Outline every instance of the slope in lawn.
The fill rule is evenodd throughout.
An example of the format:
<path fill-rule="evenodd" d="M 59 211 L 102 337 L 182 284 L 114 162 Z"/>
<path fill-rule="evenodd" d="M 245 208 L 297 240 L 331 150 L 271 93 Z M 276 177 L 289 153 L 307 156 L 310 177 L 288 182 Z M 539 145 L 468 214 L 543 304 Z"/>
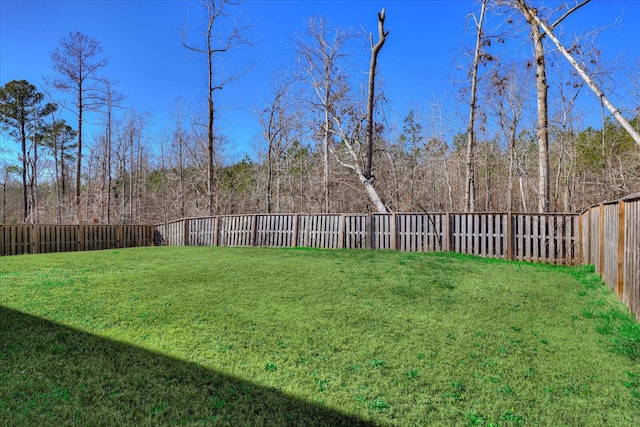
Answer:
<path fill-rule="evenodd" d="M 606 288 L 593 281 L 589 270 L 478 259 L 459 255 L 389 252 L 246 248 L 141 248 L 129 250 L 3 258 L 0 270 L 0 303 L 11 313 L 18 311 L 47 319 L 49 328 L 78 327 L 72 346 L 57 342 L 59 332 L 30 334 L 0 319 L 0 379 L 0 418 L 12 413 L 16 424 L 53 416 L 61 422 L 109 423 L 109 399 L 125 403 L 125 413 L 114 411 L 112 420 L 151 423 L 160 412 L 164 423 L 212 422 L 226 424 L 300 422 L 306 404 L 311 415 L 304 423 L 325 423 L 366 421 L 378 424 L 419 425 L 449 424 L 460 425 L 634 425 L 638 420 L 638 362 L 613 352 L 609 335 L 617 319 L 627 316 Z M 99 336 L 157 353 L 174 361 L 223 379 L 198 396 L 192 392 L 194 381 L 175 373 L 173 393 L 161 392 L 167 385 L 148 379 L 155 374 L 162 378 L 163 364 L 131 364 L 131 378 L 144 378 L 142 386 L 121 379 L 118 387 L 109 385 L 109 376 L 83 382 L 97 362 L 73 354 L 90 354 Z M 46 364 L 59 351 L 68 364 Z M 237 397 L 244 387 L 252 388 L 254 400 Z M 61 409 L 74 401 L 73 412 Z M 26 378 L 34 388 L 20 387 Z M 64 382 L 56 372 L 65 371 Z"/>

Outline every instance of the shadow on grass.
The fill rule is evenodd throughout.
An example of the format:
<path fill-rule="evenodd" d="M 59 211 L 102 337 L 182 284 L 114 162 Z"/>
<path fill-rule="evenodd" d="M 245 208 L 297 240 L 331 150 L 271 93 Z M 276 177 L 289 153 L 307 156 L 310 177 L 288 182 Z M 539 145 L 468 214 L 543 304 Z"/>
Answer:
<path fill-rule="evenodd" d="M 49 321 L 0 306 L 0 419 L 3 425 L 90 425 L 94 426 L 157 425 L 319 425 L 371 425 L 366 422 L 312 403 L 290 397 L 276 390 L 266 388 L 200 366 L 56 324 Z"/>

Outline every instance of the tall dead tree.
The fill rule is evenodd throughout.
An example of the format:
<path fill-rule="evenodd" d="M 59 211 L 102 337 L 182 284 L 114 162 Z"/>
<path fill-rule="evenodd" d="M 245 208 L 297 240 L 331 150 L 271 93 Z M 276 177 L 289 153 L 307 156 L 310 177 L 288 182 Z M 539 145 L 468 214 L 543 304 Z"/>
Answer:
<path fill-rule="evenodd" d="M 214 123 L 216 108 L 214 101 L 215 92 L 220 91 L 229 83 L 239 77 L 237 73 L 225 76 L 223 71 L 216 61 L 219 56 L 227 54 L 230 50 L 243 44 L 250 44 L 244 36 L 248 28 L 235 25 L 224 27 L 224 20 L 229 17 L 227 10 L 229 6 L 236 6 L 241 3 L 228 0 L 200 0 L 206 9 L 207 18 L 206 29 L 199 34 L 204 37 L 204 45 L 191 45 L 188 41 L 186 24 L 181 34 L 184 47 L 194 52 L 206 55 L 207 59 L 208 80 L 207 97 L 207 107 L 208 111 L 207 122 L 207 191 L 209 216 L 213 214 L 218 205 L 217 179 L 214 173 L 214 164 L 216 155 L 215 148 L 215 134 Z"/>
<path fill-rule="evenodd" d="M 539 179 L 538 184 L 539 200 L 538 209 L 540 213 L 549 212 L 550 198 L 549 148 L 548 111 L 548 87 L 546 74 L 545 53 L 543 38 L 545 33 L 542 29 L 537 10 L 529 5 L 525 0 L 513 0 L 515 6 L 521 13 L 531 28 L 531 36 L 534 46 L 534 53 L 536 72 L 537 104 L 538 113 L 537 126 L 537 136 L 539 159 Z M 553 29 L 572 13 L 590 1 L 586 0 L 567 11 L 549 27 Z"/>
<path fill-rule="evenodd" d="M 374 122 L 375 81 L 377 68 L 377 61 L 378 55 L 385 42 L 389 32 L 384 30 L 385 12 L 384 7 L 378 15 L 378 41 L 374 46 L 373 41 L 373 36 L 370 37 L 372 47 L 371 49 L 372 53 L 369 70 L 368 93 L 367 112 L 367 131 L 366 135 L 367 141 L 367 161 L 364 175 L 366 182 L 361 180 L 372 202 L 378 211 L 383 213 L 387 211 L 386 207 L 373 187 L 372 160 L 374 149 L 374 140 L 373 136 Z"/>
<path fill-rule="evenodd" d="M 368 180 L 372 180 L 372 160 L 374 148 L 373 136 L 374 122 L 375 77 L 376 78 L 377 59 L 378 55 L 384 44 L 387 36 L 389 32 L 384 30 L 385 10 L 384 8 L 378 15 L 378 41 L 374 46 L 373 41 L 373 36 L 370 34 L 371 49 L 372 53 L 370 63 L 369 71 L 368 88 L 367 111 L 367 130 L 366 134 L 367 142 L 367 160 L 364 175 Z"/>
<path fill-rule="evenodd" d="M 373 41 L 373 36 L 370 37 L 372 55 L 369 70 L 369 80 L 367 97 L 366 126 L 365 140 L 366 152 L 366 161 L 364 169 L 360 167 L 358 155 L 353 145 L 359 145 L 358 125 L 353 132 L 353 137 L 341 131 L 342 142 L 345 144 L 348 153 L 352 160 L 352 163 L 347 163 L 337 159 L 342 165 L 354 171 L 365 190 L 371 202 L 377 211 L 381 213 L 388 212 L 387 208 L 373 185 L 374 179 L 372 172 L 372 156 L 374 149 L 373 141 L 374 117 L 375 82 L 377 62 L 377 57 L 384 43 L 389 32 L 384 30 L 385 10 L 383 9 L 378 15 L 378 41 L 374 46 Z M 338 123 L 337 129 L 341 129 L 338 116 L 335 118 Z"/>
<path fill-rule="evenodd" d="M 485 12 L 488 0 L 482 0 L 480 15 L 478 19 L 474 18 L 476 29 L 476 42 L 471 80 L 470 108 L 470 112 L 467 131 L 466 171 L 465 198 L 465 211 L 470 212 L 475 212 L 475 200 L 476 196 L 475 181 L 474 155 L 475 137 L 476 97 L 478 77 L 478 70 L 480 62 L 483 39 L 483 24 Z"/>

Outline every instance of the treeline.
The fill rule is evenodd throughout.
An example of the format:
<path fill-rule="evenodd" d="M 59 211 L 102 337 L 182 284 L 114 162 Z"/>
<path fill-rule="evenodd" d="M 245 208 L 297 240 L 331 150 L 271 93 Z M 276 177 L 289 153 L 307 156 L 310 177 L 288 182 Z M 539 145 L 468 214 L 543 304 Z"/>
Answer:
<path fill-rule="evenodd" d="M 157 223 L 178 218 L 241 213 L 313 212 L 360 212 L 381 211 L 373 201 L 379 199 L 385 210 L 396 212 L 453 212 L 457 211 L 528 212 L 575 212 L 595 203 L 640 190 L 640 147 L 626 129 L 603 110 L 599 126 L 584 128 L 575 100 L 586 87 L 577 74 L 555 62 L 545 71 L 550 100 L 541 112 L 540 55 L 536 44 L 534 59 L 509 57 L 510 42 L 501 30 L 485 31 L 482 20 L 511 13 L 506 25 L 536 28 L 526 13 L 537 11 L 521 0 L 484 2 L 473 30 L 477 43 L 466 58 L 459 80 L 452 84 L 461 105 L 472 110 L 470 123 L 464 124 L 442 108 L 438 100 L 413 109 L 396 121 L 389 112 L 384 89 L 373 89 L 371 82 L 378 82 L 374 59 L 369 69 L 369 90 L 362 72 L 349 72 L 362 58 L 362 33 L 331 27 L 323 18 L 313 18 L 294 44 L 295 70 L 280 73 L 254 113 L 263 130 L 254 142 L 253 152 L 239 161 L 228 159 L 228 137 L 216 130 L 214 95 L 233 79 L 217 82 L 210 73 L 207 111 L 196 111 L 188 101 L 177 99 L 171 110 L 171 121 L 160 130 L 151 127 L 151 115 L 124 106 L 125 96 L 117 91 L 117 82 L 100 75 L 107 64 L 99 42 L 82 33 L 70 33 L 50 56 L 57 75 L 46 80 L 48 97 L 26 80 L 10 81 L 0 88 L 0 121 L 4 135 L 20 148 L 3 151 L 0 180 L 2 187 L 0 223 Z M 215 45 L 237 46 L 245 29 L 215 21 L 230 16 L 219 12 L 234 5 L 224 2 L 205 2 L 210 29 L 220 25 L 221 32 L 197 33 L 205 38 L 193 40 L 183 33 L 184 47 L 206 54 L 198 42 L 210 49 L 208 73 L 215 69 L 217 55 L 227 53 Z M 601 66 L 596 53 L 582 48 L 578 38 L 569 50 L 582 61 L 585 72 Z M 384 29 L 384 10 L 378 15 L 378 51 L 389 33 Z M 547 22 L 556 14 L 566 18 L 574 9 L 539 10 Z M 630 125 L 638 131 L 640 123 L 637 110 L 630 115 Z M 628 106 L 640 100 L 638 93 L 627 91 Z M 62 118 L 62 105 L 73 113 L 73 123 Z M 94 134 L 86 136 L 87 114 L 92 117 Z M 558 53 L 546 45 L 543 53 L 548 57 Z"/>
<path fill-rule="evenodd" d="M 183 217 L 208 216 L 206 148 L 203 136 L 182 130 L 168 138 L 152 141 L 145 136 L 142 117 L 132 115 L 115 127 L 110 184 L 106 164 L 108 156 L 99 144 L 91 149 L 83 174 L 79 221 L 99 223 L 156 223 Z M 413 111 L 406 118 L 399 135 L 394 139 L 378 137 L 375 158 L 377 187 L 382 199 L 391 211 L 416 212 L 464 212 L 465 152 L 465 135 L 459 134 L 450 146 L 440 138 L 428 138 Z M 221 156 L 215 164 L 215 214 L 282 212 L 323 212 L 325 208 L 322 185 L 323 175 L 322 152 L 316 147 L 294 140 L 274 150 L 269 161 L 265 151 L 254 162 L 248 157 L 228 165 Z M 620 127 L 608 120 L 603 129 L 588 129 L 573 135 L 564 135 L 561 142 L 552 145 L 551 156 L 553 212 L 573 212 L 600 201 L 613 199 L 640 189 L 640 150 Z M 514 159 L 509 156 L 510 149 L 499 139 L 483 141 L 477 147 L 477 211 L 526 212 L 536 211 L 538 159 L 534 133 L 525 130 L 517 138 Z M 41 171 L 37 186 L 38 218 L 41 223 L 72 223 L 78 220 L 72 176 L 74 155 L 65 156 L 56 181 L 54 151 L 47 146 L 42 146 L 38 159 Z M 330 212 L 368 212 L 373 210 L 356 177 L 334 159 L 330 163 Z M 1 217 L 3 223 L 21 223 L 22 188 L 20 167 L 8 166 L 3 171 Z M 28 166 L 27 182 L 28 206 L 31 214 L 35 181 Z M 160 147 L 157 153 L 150 148 L 154 143 Z M 509 192 L 510 178 L 514 189 Z M 638 125 L 637 117 L 632 123 Z"/>

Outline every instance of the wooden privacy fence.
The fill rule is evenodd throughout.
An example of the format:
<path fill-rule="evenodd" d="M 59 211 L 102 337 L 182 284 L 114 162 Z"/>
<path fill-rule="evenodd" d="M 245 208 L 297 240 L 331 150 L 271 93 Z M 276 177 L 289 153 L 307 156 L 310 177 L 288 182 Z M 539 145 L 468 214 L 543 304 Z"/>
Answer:
<path fill-rule="evenodd" d="M 11 255 L 106 249 L 153 245 L 310 247 L 329 249 L 351 248 L 390 249 L 405 251 L 450 251 L 494 258 L 567 264 L 592 264 L 608 285 L 640 320 L 640 192 L 621 199 L 592 206 L 580 214 L 461 213 L 317 214 L 236 215 L 183 219 L 153 226 L 149 225 L 0 225 L 0 255 Z"/>
<path fill-rule="evenodd" d="M 153 245 L 155 241 L 155 228 L 150 225 L 0 225 L 0 255 L 14 255 L 93 250 L 147 246 Z"/>
<path fill-rule="evenodd" d="M 596 271 L 608 285 L 636 316 L 640 321 L 640 192 L 615 201 L 601 203 L 585 210 L 580 216 L 582 234 L 581 243 L 585 264 L 594 264 Z"/>
<path fill-rule="evenodd" d="M 239 215 L 184 219 L 156 225 L 158 245 L 309 247 L 328 249 L 352 248 L 391 249 L 406 251 L 451 251 L 496 258 L 569 264 L 580 263 L 580 223 L 578 214 L 501 214 L 391 213 L 387 214 L 275 214 L 267 215 Z"/>

